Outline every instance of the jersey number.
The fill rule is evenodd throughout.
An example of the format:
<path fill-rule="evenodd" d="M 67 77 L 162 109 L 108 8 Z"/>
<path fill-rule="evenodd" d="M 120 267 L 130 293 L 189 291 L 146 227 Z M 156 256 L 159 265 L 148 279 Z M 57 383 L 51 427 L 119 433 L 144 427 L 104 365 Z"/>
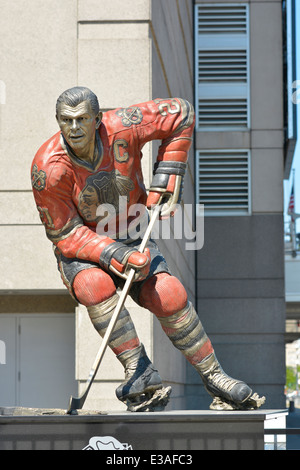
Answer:
<path fill-rule="evenodd" d="M 156 102 L 158 104 L 158 108 L 162 116 L 167 116 L 168 112 L 170 114 L 176 114 L 180 112 L 181 110 L 180 104 L 175 100 L 172 100 L 170 104 L 170 102 L 163 102 L 160 100 L 155 100 L 155 104 Z M 167 108 L 167 110 L 164 109 Z"/>

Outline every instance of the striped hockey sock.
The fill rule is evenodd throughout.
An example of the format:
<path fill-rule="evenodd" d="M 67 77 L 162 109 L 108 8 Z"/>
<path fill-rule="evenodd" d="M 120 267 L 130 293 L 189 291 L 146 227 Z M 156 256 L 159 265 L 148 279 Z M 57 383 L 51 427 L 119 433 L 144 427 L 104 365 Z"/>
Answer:
<path fill-rule="evenodd" d="M 140 341 L 129 313 L 125 307 L 120 314 L 109 342 L 110 347 L 116 355 L 120 355 L 126 351 L 135 349 L 140 346 Z M 112 317 L 118 302 L 119 296 L 116 294 L 109 299 L 97 305 L 87 307 L 90 318 L 95 328 L 102 338 L 104 336 L 107 328 Z"/>
<path fill-rule="evenodd" d="M 182 310 L 168 317 L 158 317 L 163 329 L 176 348 L 180 350 L 190 363 L 194 366 L 199 363 L 213 352 L 213 348 L 211 343 L 205 332 L 197 314 L 192 304 L 188 302 L 187 306 Z"/>

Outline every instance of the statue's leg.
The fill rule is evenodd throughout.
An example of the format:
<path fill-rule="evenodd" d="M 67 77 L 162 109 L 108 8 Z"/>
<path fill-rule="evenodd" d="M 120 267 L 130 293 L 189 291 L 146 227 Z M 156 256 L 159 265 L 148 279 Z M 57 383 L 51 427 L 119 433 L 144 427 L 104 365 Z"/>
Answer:
<path fill-rule="evenodd" d="M 167 403 L 166 398 L 166 394 L 162 390 L 162 382 L 158 372 L 154 367 L 147 355 L 144 347 L 140 342 L 134 325 L 130 315 L 127 309 L 123 307 L 109 341 L 109 346 L 123 366 L 125 373 L 125 380 L 116 390 L 116 395 L 119 400 L 127 404 L 129 409 L 133 411 L 141 411 L 151 409 L 151 406 L 157 409 L 159 408 L 151 403 L 155 400 L 156 406 L 160 402 L 160 409 L 165 407 Z M 88 313 L 93 325 L 102 338 L 104 336 L 113 315 L 119 299 L 115 286 L 110 276 L 105 272 L 98 268 L 94 268 L 82 271 L 76 275 L 73 284 L 73 288 L 74 294 L 79 302 L 87 307 Z M 164 397 L 163 404 L 157 398 L 163 395 Z"/>
<path fill-rule="evenodd" d="M 176 348 L 180 350 L 186 358 L 195 368 L 200 375 L 207 391 L 214 399 L 211 409 L 244 409 L 252 394 L 251 388 L 241 380 L 237 380 L 230 377 L 224 372 L 217 359 L 212 345 L 192 304 L 187 301 L 186 291 L 178 279 L 165 273 L 160 273 L 147 280 L 142 287 L 139 299 L 140 304 L 154 313 L 160 322 L 164 331 Z"/>
<path fill-rule="evenodd" d="M 125 382 L 118 387 L 116 391 L 117 396 L 121 401 L 126 402 L 130 411 L 151 411 L 163 409 L 168 402 L 172 387 L 162 388 L 161 378 L 149 359 L 139 339 L 130 315 L 126 308 L 122 309 L 109 342 L 110 347 L 125 369 Z M 118 301 L 118 296 L 116 290 L 116 285 L 121 286 L 120 280 L 102 270 L 97 263 L 75 259 L 69 259 L 55 251 L 59 270 L 63 281 L 73 298 L 86 307 L 93 325 L 100 335 L 104 336 Z"/>

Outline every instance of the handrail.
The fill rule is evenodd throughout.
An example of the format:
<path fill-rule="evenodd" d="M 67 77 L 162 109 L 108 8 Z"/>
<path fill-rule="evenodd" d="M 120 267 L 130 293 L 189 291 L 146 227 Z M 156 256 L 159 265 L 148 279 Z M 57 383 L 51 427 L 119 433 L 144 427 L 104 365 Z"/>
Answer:
<path fill-rule="evenodd" d="M 274 428 L 275 429 L 265 429 L 264 434 L 267 435 L 276 435 L 274 434 L 281 435 L 289 435 L 296 434 L 296 435 L 300 434 L 300 428 L 282 428 L 278 429 Z"/>

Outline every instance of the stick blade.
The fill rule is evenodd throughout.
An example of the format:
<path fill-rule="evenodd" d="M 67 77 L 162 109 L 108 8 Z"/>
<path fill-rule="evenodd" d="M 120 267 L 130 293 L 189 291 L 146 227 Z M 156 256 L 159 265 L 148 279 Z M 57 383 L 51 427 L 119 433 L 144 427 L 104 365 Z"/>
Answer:
<path fill-rule="evenodd" d="M 69 406 L 66 413 L 69 414 L 75 414 L 74 412 L 77 410 L 82 409 L 83 405 L 85 400 L 83 399 L 86 397 L 80 397 L 78 398 L 71 396 L 69 404 Z"/>

